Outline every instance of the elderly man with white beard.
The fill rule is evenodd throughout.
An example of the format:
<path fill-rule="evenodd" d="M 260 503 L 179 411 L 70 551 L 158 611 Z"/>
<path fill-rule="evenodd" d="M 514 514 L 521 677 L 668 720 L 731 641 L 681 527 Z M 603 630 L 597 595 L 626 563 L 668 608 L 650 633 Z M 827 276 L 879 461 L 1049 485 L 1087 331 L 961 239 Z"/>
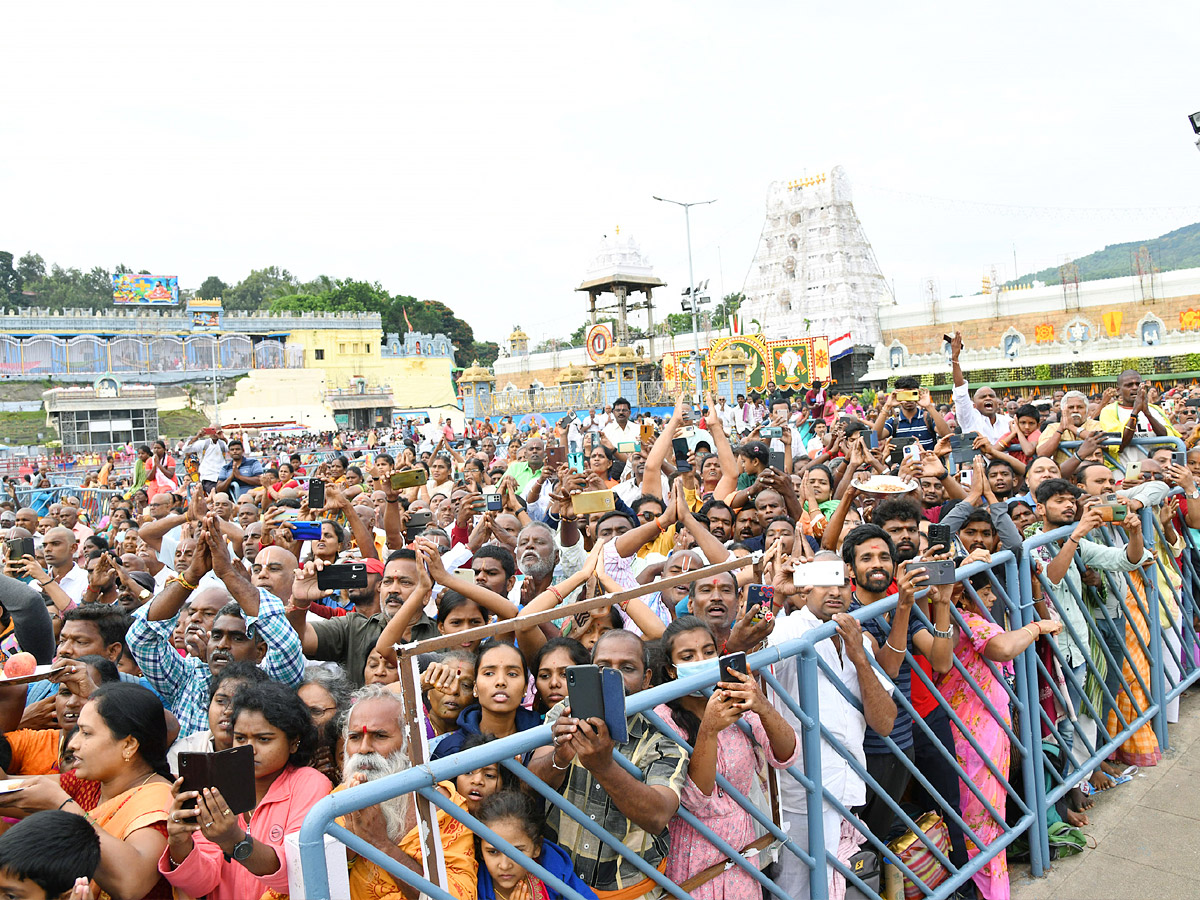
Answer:
<path fill-rule="evenodd" d="M 334 792 L 406 770 L 411 765 L 406 745 L 401 698 L 382 685 L 372 684 L 356 692 L 345 728 L 345 758 L 342 784 Z M 413 794 L 406 794 L 339 818 L 339 823 L 410 870 L 422 875 L 423 867 Z M 447 890 L 460 900 L 475 900 L 477 893 L 477 865 L 472 832 L 440 810 L 437 815 L 448 881 Z M 398 881 L 377 865 L 349 851 L 350 900 L 377 900 L 381 898 L 415 900 L 420 892 Z M 445 781 L 437 789 L 465 811 L 466 799 L 456 791 L 454 781 Z"/>
<path fill-rule="evenodd" d="M 586 557 L 581 535 L 573 523 L 563 518 L 558 533 L 547 524 L 534 522 L 524 527 L 518 534 L 515 554 L 518 567 L 524 577 L 521 587 L 521 603 L 525 604 L 546 590 L 554 583 L 568 578 L 580 569 Z M 562 599 L 571 603 L 580 589 Z M 569 543 L 573 537 L 575 543 Z"/>

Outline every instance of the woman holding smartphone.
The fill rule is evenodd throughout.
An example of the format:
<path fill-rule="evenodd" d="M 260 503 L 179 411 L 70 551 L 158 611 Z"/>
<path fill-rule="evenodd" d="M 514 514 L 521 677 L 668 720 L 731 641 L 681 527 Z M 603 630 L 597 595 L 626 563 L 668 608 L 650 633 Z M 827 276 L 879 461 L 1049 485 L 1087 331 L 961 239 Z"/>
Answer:
<path fill-rule="evenodd" d="M 753 794 L 756 780 L 765 779 L 767 765 L 783 769 L 797 762 L 800 748 L 796 733 L 764 696 L 753 677 L 730 670 L 737 682 L 719 682 L 709 698 L 701 691 L 656 707 L 654 711 L 692 747 L 688 777 L 681 796 L 681 804 L 726 843 L 741 851 L 755 839 L 752 818 L 725 791 L 717 789 L 716 778 L 719 773 L 744 797 Z M 703 620 L 687 614 L 670 623 L 663 635 L 662 646 L 668 661 L 665 672 L 670 681 L 704 673 L 718 676 L 719 656 L 714 636 Z M 665 875 L 679 885 L 714 864 L 725 860 L 725 855 L 676 815 L 669 822 L 671 848 Z M 694 899 L 759 900 L 763 890 L 752 877 L 734 866 L 707 882 L 689 889 Z M 743 719 L 755 735 L 752 740 L 736 724 Z"/>

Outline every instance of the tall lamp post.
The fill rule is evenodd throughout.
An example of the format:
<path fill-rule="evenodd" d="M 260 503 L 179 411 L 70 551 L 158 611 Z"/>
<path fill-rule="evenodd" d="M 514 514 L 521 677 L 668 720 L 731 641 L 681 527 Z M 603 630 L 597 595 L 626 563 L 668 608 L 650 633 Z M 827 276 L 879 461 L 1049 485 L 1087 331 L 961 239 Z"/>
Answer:
<path fill-rule="evenodd" d="M 683 207 L 685 214 L 685 227 L 687 235 L 687 242 L 689 273 L 689 284 L 688 295 L 691 299 L 694 341 L 695 345 L 695 376 L 696 393 L 695 402 L 699 405 L 702 395 L 702 375 L 700 354 L 698 307 L 694 281 L 690 235 L 690 208 L 699 205 L 705 205 L 715 203 L 716 199 L 706 201 L 684 202 L 669 199 L 657 196 L 652 197 L 657 201 L 670 203 Z"/>

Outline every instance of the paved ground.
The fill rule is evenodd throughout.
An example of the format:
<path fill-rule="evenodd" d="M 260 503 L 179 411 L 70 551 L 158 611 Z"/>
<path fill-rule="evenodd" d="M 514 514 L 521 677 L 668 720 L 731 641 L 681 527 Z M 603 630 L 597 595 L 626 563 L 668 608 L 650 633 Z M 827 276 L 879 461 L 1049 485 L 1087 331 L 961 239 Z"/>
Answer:
<path fill-rule="evenodd" d="M 1097 847 L 1055 863 L 1044 878 L 1031 878 L 1027 864 L 1014 866 L 1010 874 L 1012 900 L 1125 900 L 1129 898 L 1200 898 L 1200 781 L 1200 690 L 1183 697 L 1180 722 L 1170 727 L 1171 746 L 1158 766 L 1143 770 L 1132 782 L 1099 795 L 1095 806 L 1088 813 L 1091 824 L 1082 829 L 1097 842 Z"/>

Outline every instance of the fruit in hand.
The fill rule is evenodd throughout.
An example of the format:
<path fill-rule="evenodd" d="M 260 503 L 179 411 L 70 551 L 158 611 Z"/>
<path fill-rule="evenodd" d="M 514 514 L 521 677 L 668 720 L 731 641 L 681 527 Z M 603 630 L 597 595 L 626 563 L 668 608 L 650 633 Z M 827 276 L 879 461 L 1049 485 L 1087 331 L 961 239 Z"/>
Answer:
<path fill-rule="evenodd" d="M 29 652 L 19 652 L 11 657 L 5 662 L 3 671 L 6 678 L 20 677 L 33 674 L 36 668 L 36 658 Z"/>

